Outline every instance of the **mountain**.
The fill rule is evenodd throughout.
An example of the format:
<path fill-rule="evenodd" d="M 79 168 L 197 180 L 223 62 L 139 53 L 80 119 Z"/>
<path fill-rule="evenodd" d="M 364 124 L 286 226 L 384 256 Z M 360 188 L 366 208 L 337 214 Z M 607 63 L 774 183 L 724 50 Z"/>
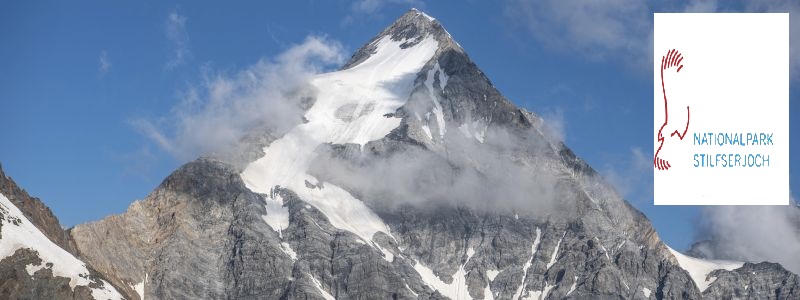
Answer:
<path fill-rule="evenodd" d="M 148 196 L 131 204 L 126 212 L 72 228 L 67 232 L 79 256 L 130 299 L 493 299 L 625 298 L 688 299 L 733 297 L 791 299 L 800 297 L 798 276 L 769 263 L 756 264 L 698 259 L 674 251 L 662 242 L 646 217 L 621 198 L 596 172 L 553 135 L 541 117 L 518 107 L 503 96 L 438 21 L 419 11 L 412 9 L 367 43 L 338 71 L 317 75 L 295 100 L 305 111 L 287 131 L 259 128 L 246 138 L 235 156 L 209 155 L 183 165 L 170 175 Z"/>
<path fill-rule="evenodd" d="M 122 297 L 113 286 L 100 275 L 74 256 L 74 246 L 54 215 L 39 199 L 30 196 L 0 169 L 0 258 L 0 299 L 121 299 Z"/>

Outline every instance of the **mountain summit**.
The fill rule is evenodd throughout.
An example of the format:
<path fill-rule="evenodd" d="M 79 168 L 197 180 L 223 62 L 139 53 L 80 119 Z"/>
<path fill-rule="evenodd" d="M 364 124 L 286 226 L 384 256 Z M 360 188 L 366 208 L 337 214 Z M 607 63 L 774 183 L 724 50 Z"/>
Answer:
<path fill-rule="evenodd" d="M 423 39 L 427 37 L 431 37 L 438 42 L 439 51 L 454 50 L 463 53 L 463 49 L 454 41 L 452 37 L 442 26 L 439 22 L 430 16 L 416 9 L 411 9 L 400 17 L 391 25 L 385 29 L 365 45 L 355 52 L 351 59 L 341 69 L 346 69 L 359 63 L 366 59 L 376 50 L 374 43 L 383 38 L 388 37 L 394 41 L 404 41 L 404 44 L 400 45 L 402 49 L 416 45 Z"/>
<path fill-rule="evenodd" d="M 542 118 L 516 106 L 504 97 L 437 20 L 412 9 L 358 50 L 340 70 L 315 76 L 304 93 L 304 121 L 284 132 L 265 131 L 254 142 L 243 166 L 210 155 L 186 164 L 171 174 L 146 198 L 132 203 L 125 213 L 75 227 L 68 232 L 80 256 L 129 299 L 493 299 L 628 298 L 687 299 L 743 297 L 800 298 L 800 279 L 777 265 L 702 260 L 680 254 L 664 245 L 645 216 L 622 199 L 596 172 L 550 132 Z"/>

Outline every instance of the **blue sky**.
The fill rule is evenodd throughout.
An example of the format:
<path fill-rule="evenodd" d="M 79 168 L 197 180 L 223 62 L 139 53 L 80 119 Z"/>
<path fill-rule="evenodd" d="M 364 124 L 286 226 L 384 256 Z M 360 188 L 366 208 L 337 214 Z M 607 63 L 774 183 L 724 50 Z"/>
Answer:
<path fill-rule="evenodd" d="M 695 223 L 702 213 L 699 207 L 657 206 L 652 205 L 652 68 L 652 13 L 687 11 L 767 11 L 800 12 L 797 5 L 790 2 L 731 4 L 721 7 L 716 2 L 660 3 L 626 0 L 611 1 L 602 6 L 570 1 L 429 2 L 368 0 L 355 2 L 331 1 L 300 1 L 286 2 L 248 1 L 240 3 L 159 1 L 150 3 L 91 1 L 76 3 L 54 1 L 49 3 L 5 2 L 0 9 L 0 128 L 5 128 L 0 160 L 7 174 L 50 207 L 66 227 L 123 212 L 132 201 L 146 196 L 161 180 L 182 163 L 135 128 L 136 119 L 161 120 L 168 118 L 185 93 L 211 73 L 235 73 L 263 59 L 273 57 L 309 36 L 321 36 L 340 43 L 349 55 L 412 6 L 418 7 L 439 20 L 506 97 L 520 106 L 543 115 L 562 131 L 568 146 L 616 185 L 621 194 L 650 218 L 663 239 L 677 249 L 686 249 L 695 236 Z M 798 80 L 791 78 L 791 115 L 796 117 Z M 797 161 L 791 160 L 791 188 L 799 191 Z M 796 139 L 797 122 L 792 119 L 790 131 Z M 800 156 L 793 147 L 789 154 L 795 159 Z M 792 54 L 798 53 L 794 37 Z M 791 72 L 798 73 L 795 60 Z"/>

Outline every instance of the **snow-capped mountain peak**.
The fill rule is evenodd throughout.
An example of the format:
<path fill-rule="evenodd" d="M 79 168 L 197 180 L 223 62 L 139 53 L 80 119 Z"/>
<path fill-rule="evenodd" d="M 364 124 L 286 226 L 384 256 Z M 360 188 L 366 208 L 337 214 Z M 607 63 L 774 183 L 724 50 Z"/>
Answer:
<path fill-rule="evenodd" d="M 303 122 L 283 132 L 271 133 L 256 146 L 260 151 L 243 167 L 207 156 L 180 167 L 146 198 L 131 205 L 126 213 L 75 227 L 70 233 L 83 257 L 120 286 L 145 286 L 144 296 L 157 298 L 382 299 L 636 298 L 699 299 L 707 295 L 731 295 L 744 269 L 775 270 L 773 266 L 728 266 L 716 271 L 718 264 L 696 263 L 668 250 L 645 216 L 618 196 L 589 166 L 562 143 L 545 133 L 544 120 L 507 100 L 436 19 L 411 9 L 358 50 L 342 69 L 312 77 L 313 92 L 303 112 Z M 772 277 L 755 277 L 763 287 L 797 298 L 796 278 L 776 271 Z M 752 296 L 767 289 L 747 291 Z"/>
<path fill-rule="evenodd" d="M 296 192 L 302 198 L 326 214 L 335 227 L 355 233 L 366 242 L 370 242 L 374 233 L 379 232 L 389 233 L 388 227 L 361 202 L 344 190 L 332 184 L 325 184 L 323 188 L 308 189 L 307 183 L 318 183 L 317 179 L 307 173 L 310 165 L 317 155 L 316 148 L 325 143 L 362 145 L 384 137 L 400 125 L 401 119 L 392 115 L 409 100 L 417 75 L 438 50 L 438 41 L 431 35 L 422 33 L 435 23 L 418 12 L 410 11 L 391 27 L 398 29 L 392 33 L 383 34 L 369 44 L 371 50 L 359 62 L 339 71 L 318 75 L 312 82 L 318 92 L 312 105 L 305 114 L 307 122 L 299 125 L 263 149 L 264 156 L 247 166 L 241 175 L 248 188 L 255 192 L 267 195 L 267 213 L 264 217 L 268 224 L 288 224 L 288 220 L 274 220 L 289 217 L 280 197 L 275 197 L 273 191 L 277 187 L 287 188 Z M 281 230 L 280 225 L 275 225 L 274 230 Z"/>
<path fill-rule="evenodd" d="M 388 37 L 393 41 L 400 42 L 400 48 L 412 47 L 426 38 L 432 38 L 438 42 L 438 53 L 447 49 L 454 49 L 458 51 L 463 52 L 460 46 L 439 22 L 432 17 L 416 9 L 412 9 L 407 12 L 358 50 L 354 54 L 348 62 L 343 65 L 342 69 L 347 69 L 359 64 L 375 53 L 379 41 Z"/>

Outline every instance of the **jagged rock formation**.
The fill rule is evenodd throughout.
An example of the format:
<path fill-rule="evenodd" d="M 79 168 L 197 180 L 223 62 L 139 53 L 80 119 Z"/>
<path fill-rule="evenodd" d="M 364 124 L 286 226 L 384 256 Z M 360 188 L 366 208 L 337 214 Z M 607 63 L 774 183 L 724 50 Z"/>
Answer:
<path fill-rule="evenodd" d="M 716 270 L 708 275 L 717 278 L 714 282 L 703 294 L 706 298 L 715 299 L 800 299 L 800 277 L 786 270 L 778 264 L 763 262 L 755 264 L 751 263 L 746 263 L 740 268 L 731 271 L 725 270 Z"/>
<path fill-rule="evenodd" d="M 54 239 L 66 237 L 65 233 L 49 226 L 53 224 L 61 230 L 58 221 L 38 199 L 31 198 L 8 177 L 0 173 L 3 182 L 0 188 L 0 299 L 122 299 L 116 288 L 93 270 L 77 259 L 69 252 L 53 242 Z M 16 204 L 6 197 L 5 192 L 15 196 Z M 44 235 L 43 227 L 49 229 L 51 236 Z M 18 206 L 29 210 L 23 212 Z M 38 224 L 31 221 L 32 217 Z"/>

